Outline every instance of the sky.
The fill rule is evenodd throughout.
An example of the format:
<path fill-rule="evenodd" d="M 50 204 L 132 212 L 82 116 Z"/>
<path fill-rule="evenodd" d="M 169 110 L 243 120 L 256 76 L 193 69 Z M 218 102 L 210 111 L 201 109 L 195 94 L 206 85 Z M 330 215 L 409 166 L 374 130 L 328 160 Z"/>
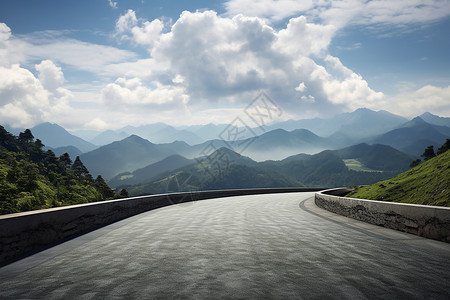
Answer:
<path fill-rule="evenodd" d="M 376 110 L 384 110 L 407 117 L 413 117 L 428 112 L 450 118 L 450 0 L 302 0 L 154 1 L 90 0 L 73 1 L 59 0 L 34 1 L 22 0 L 1 0 L 0 5 L 0 123 L 21 128 L 30 128 L 42 122 L 56 123 L 70 130 L 103 130 L 161 122 L 177 126 L 213 123 L 230 123 L 252 105 L 258 108 L 257 99 L 262 91 L 269 97 L 271 105 L 279 111 L 271 121 L 332 116 L 364 107 Z"/>

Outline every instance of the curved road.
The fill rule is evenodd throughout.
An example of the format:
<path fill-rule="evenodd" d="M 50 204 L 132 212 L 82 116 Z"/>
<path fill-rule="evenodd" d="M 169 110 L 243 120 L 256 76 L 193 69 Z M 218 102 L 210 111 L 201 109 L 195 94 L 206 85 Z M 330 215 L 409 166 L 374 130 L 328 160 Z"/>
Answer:
<path fill-rule="evenodd" d="M 62 298 L 66 299 L 179 298 L 281 298 L 300 299 L 321 298 L 446 299 L 450 298 L 450 245 L 370 225 L 335 215 L 317 208 L 313 202 L 313 192 L 282 194 L 242 196 L 200 201 L 153 210 L 116 223 L 41 252 L 0 269 L 0 299 Z"/>

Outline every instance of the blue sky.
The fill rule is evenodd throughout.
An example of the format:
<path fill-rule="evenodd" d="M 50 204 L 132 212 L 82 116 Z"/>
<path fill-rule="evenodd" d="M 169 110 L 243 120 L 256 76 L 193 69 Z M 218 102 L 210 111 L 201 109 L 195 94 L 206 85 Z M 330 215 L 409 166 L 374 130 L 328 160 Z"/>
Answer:
<path fill-rule="evenodd" d="M 29 127 L 45 121 L 57 123 L 69 129 L 105 129 L 159 122 L 180 125 L 232 122 L 260 91 L 265 91 L 283 112 L 277 120 L 324 117 L 362 107 L 388 111 L 409 117 L 428 111 L 443 116 L 450 116 L 450 2 L 446 0 L 409 1 L 359 0 L 316 1 L 310 0 L 148 1 L 97 0 L 93 1 L 11 1 L 0 1 L 0 123 L 20 127 Z"/>

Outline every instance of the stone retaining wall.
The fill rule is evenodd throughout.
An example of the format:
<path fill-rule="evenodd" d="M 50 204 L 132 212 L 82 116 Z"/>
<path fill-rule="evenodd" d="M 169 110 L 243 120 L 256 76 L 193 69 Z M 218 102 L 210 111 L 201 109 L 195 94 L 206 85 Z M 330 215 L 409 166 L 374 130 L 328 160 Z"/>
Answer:
<path fill-rule="evenodd" d="M 123 219 L 146 211 L 174 204 L 212 198 L 256 194 L 317 191 L 321 189 L 314 188 L 281 188 L 279 189 L 257 189 L 235 190 L 207 191 L 146 196 L 106 201 L 47 209 L 0 216 L 0 266 L 4 265 L 33 251 L 38 251 L 44 247 Z"/>
<path fill-rule="evenodd" d="M 444 207 L 420 205 L 390 202 L 359 199 L 336 196 L 345 194 L 349 190 L 343 189 L 335 189 L 315 193 L 315 202 L 317 206 L 332 212 L 361 221 L 389 228 L 414 234 L 420 236 L 450 243 L 450 208 Z"/>

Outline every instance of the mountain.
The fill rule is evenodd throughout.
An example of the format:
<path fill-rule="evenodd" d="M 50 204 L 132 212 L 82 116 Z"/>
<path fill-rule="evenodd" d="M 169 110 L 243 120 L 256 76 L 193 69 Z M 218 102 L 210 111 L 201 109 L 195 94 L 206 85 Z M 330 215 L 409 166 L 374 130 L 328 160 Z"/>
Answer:
<path fill-rule="evenodd" d="M 269 129 L 281 128 L 289 131 L 302 128 L 307 129 L 320 136 L 325 137 L 335 135 L 335 141 L 338 142 L 340 137 L 344 137 L 353 141 L 381 134 L 393 129 L 408 121 L 406 118 L 384 111 L 375 111 L 365 108 L 360 108 L 352 112 L 339 114 L 331 118 L 325 119 L 320 118 L 296 120 L 291 120 L 271 125 Z"/>
<path fill-rule="evenodd" d="M 127 126 L 116 131 L 117 132 L 123 132 L 129 135 L 137 135 L 154 143 L 170 143 L 176 141 L 182 141 L 192 145 L 197 144 L 204 142 L 204 140 L 194 133 L 188 130 L 180 130 L 173 127 L 169 125 L 162 123 L 156 123 L 152 124 L 144 125 L 136 127 L 132 126 Z"/>
<path fill-rule="evenodd" d="M 56 156 L 60 156 L 65 153 L 68 153 L 71 158 L 74 159 L 82 154 L 81 150 L 73 146 L 63 146 L 65 147 L 52 148 L 44 147 L 52 150 L 55 154 Z"/>
<path fill-rule="evenodd" d="M 301 186 L 300 182 L 271 170 L 266 170 L 258 167 L 258 163 L 227 148 L 221 148 L 209 155 L 195 160 L 193 164 L 187 166 L 159 176 L 149 182 L 126 188 L 131 195 L 137 195 L 174 192 L 204 190 L 218 189 L 247 188 L 284 187 Z"/>
<path fill-rule="evenodd" d="M 199 144 L 205 141 L 194 133 L 187 130 L 179 130 L 171 126 L 167 126 L 154 133 L 151 140 L 159 141 L 157 143 L 169 143 L 175 141 L 183 141 L 191 145 Z"/>
<path fill-rule="evenodd" d="M 91 140 L 101 133 L 101 131 L 93 130 L 76 130 L 74 131 L 70 131 L 70 133 L 87 141 L 91 142 Z M 93 144 L 95 144 L 94 142 Z"/>
<path fill-rule="evenodd" d="M 113 187 L 129 185 L 134 185 L 148 181 L 160 174 L 177 169 L 181 168 L 188 165 L 193 164 L 196 160 L 188 159 L 180 155 L 176 154 L 165 158 L 153 164 L 151 164 L 143 168 L 135 170 L 136 171 L 122 173 L 112 178 L 108 183 L 109 185 Z"/>
<path fill-rule="evenodd" d="M 93 144 L 98 145 L 106 145 L 116 141 L 119 141 L 129 136 L 131 134 L 124 133 L 126 132 L 120 131 L 107 130 L 97 135 L 90 140 Z"/>
<path fill-rule="evenodd" d="M 409 164 L 415 157 L 403 153 L 388 146 L 362 144 L 338 150 L 326 150 L 314 155 L 300 154 L 278 161 L 257 162 L 245 156 L 239 154 L 227 148 L 221 148 L 209 155 L 196 159 L 194 163 L 183 167 L 162 173 L 146 182 L 127 188 L 131 195 L 140 195 L 148 193 L 161 193 L 181 191 L 191 191 L 209 189 L 266 187 L 309 186 L 332 187 L 365 184 L 370 184 L 396 175 L 407 168 Z M 365 168 L 359 168 L 357 172 L 349 166 L 348 160 L 357 161 Z M 372 169 L 367 166 L 376 167 L 376 169 Z"/>
<path fill-rule="evenodd" d="M 22 132 L 26 129 L 20 128 L 13 128 L 8 125 L 8 124 L 4 124 L 6 125 L 3 125 L 4 129 L 14 135 L 18 136 L 20 132 Z"/>
<path fill-rule="evenodd" d="M 327 150 L 314 155 L 301 154 L 289 157 L 280 161 L 268 161 L 260 163 L 259 166 L 290 176 L 308 186 L 344 186 L 360 184 L 369 184 L 395 175 L 408 168 L 410 162 L 416 158 L 416 157 L 403 153 L 389 146 L 360 144 L 337 150 Z M 356 162 L 358 168 L 353 167 Z"/>
<path fill-rule="evenodd" d="M 360 108 L 350 113 L 345 113 L 335 116 L 332 121 L 338 129 L 333 134 L 342 133 L 349 137 L 356 139 L 360 139 L 375 136 L 396 128 L 407 121 L 407 119 L 403 117 L 382 110 L 378 111 L 374 111 L 366 108 Z"/>
<path fill-rule="evenodd" d="M 87 153 L 82 154 L 81 157 L 86 166 L 94 176 L 101 174 L 107 180 L 118 174 L 125 172 L 130 172 L 142 167 L 159 161 L 171 155 L 189 152 L 190 146 L 184 142 L 176 142 L 165 144 L 154 144 L 136 135 L 132 135 L 122 140 L 106 145 Z"/>
<path fill-rule="evenodd" d="M 419 116 L 421 118 L 428 123 L 435 125 L 444 126 L 450 127 L 450 118 L 448 117 L 440 117 L 436 115 L 427 112 Z"/>
<path fill-rule="evenodd" d="M 218 139 L 221 134 L 222 133 L 227 130 L 227 128 L 231 125 L 227 124 L 221 124 L 215 125 L 217 124 L 208 123 L 210 124 L 202 125 L 195 125 L 183 127 L 180 127 L 184 130 L 186 130 L 192 132 L 204 140 L 211 140 Z"/>
<path fill-rule="evenodd" d="M 422 155 L 423 149 L 430 145 L 437 147 L 443 143 L 450 136 L 450 128 L 429 124 L 419 117 L 417 117 L 406 123 L 399 128 L 390 131 L 371 140 L 371 144 L 381 144 L 388 145 L 405 152 L 416 155 Z M 445 134 L 447 131 L 449 134 Z"/>
<path fill-rule="evenodd" d="M 276 129 L 263 134 L 256 138 L 239 141 L 235 144 L 248 144 L 248 146 L 243 153 L 258 161 L 262 161 L 270 159 L 282 159 L 295 154 L 302 153 L 315 153 L 324 150 L 333 146 L 328 139 L 320 137 L 308 130 L 304 129 L 299 129 L 291 131 L 290 132 L 282 129 Z"/>
<path fill-rule="evenodd" d="M 374 144 L 376 145 L 369 145 L 365 143 L 355 145 L 338 150 L 332 151 L 342 159 L 352 159 L 357 161 L 369 169 L 387 171 L 394 171 L 405 170 L 409 167 L 410 162 L 417 158 L 416 156 L 407 154 L 386 145 Z"/>
<path fill-rule="evenodd" d="M 387 180 L 376 183 L 370 186 L 361 188 L 346 196 L 356 198 L 398 202 L 420 204 L 445 206 L 450 207 L 450 151 L 449 150 L 439 155 L 420 164 L 412 169 Z"/>
<path fill-rule="evenodd" d="M 73 135 L 68 132 L 62 127 L 56 124 L 46 122 L 38 125 L 32 128 L 31 130 L 35 138 L 40 139 L 43 143 L 45 145 L 52 148 L 55 148 L 67 146 L 73 146 L 77 148 L 83 152 L 87 152 L 95 149 L 96 146 L 78 137 Z"/>

